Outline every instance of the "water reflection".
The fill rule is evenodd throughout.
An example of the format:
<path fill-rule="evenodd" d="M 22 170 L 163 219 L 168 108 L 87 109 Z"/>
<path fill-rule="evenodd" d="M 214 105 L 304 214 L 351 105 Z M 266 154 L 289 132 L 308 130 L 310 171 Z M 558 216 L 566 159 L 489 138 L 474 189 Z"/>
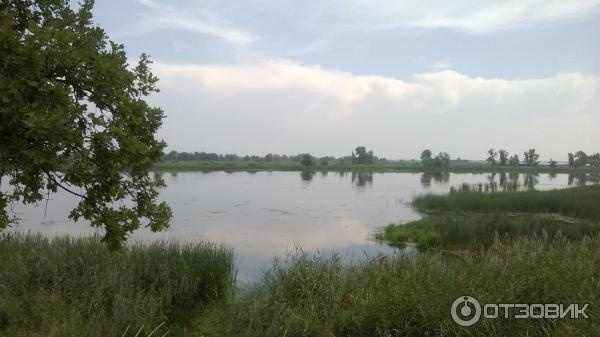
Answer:
<path fill-rule="evenodd" d="M 450 173 L 448 172 L 423 172 L 420 179 L 421 185 L 426 188 L 431 187 L 432 180 L 438 184 L 442 186 L 443 186 L 447 185 L 450 179 Z"/>
<path fill-rule="evenodd" d="M 314 171 L 301 171 L 300 174 L 301 179 L 304 184 L 310 184 L 314 177 Z"/>
<path fill-rule="evenodd" d="M 524 180 L 524 187 L 528 189 L 534 189 L 537 184 L 538 186 L 539 182 L 539 174 L 535 173 L 529 173 L 525 175 Z"/>
<path fill-rule="evenodd" d="M 501 191 L 516 191 L 526 189 L 535 189 L 540 183 L 540 178 L 538 173 L 528 173 L 522 174 L 515 172 L 505 173 L 507 172 L 494 172 L 486 175 L 485 181 L 474 184 L 463 183 L 457 187 L 451 187 L 451 192 L 464 191 L 494 192 Z M 521 175 L 523 176 L 523 183 L 520 182 Z"/>
<path fill-rule="evenodd" d="M 499 175 L 499 184 L 502 185 L 506 185 L 508 182 L 508 177 L 506 172 L 501 172 Z"/>
<path fill-rule="evenodd" d="M 582 186 L 588 184 L 599 184 L 600 182 L 600 174 L 598 173 L 569 173 L 568 176 L 568 185 L 570 186 L 574 185 L 578 186 Z"/>
<path fill-rule="evenodd" d="M 373 182 L 373 173 L 371 172 L 352 172 L 351 180 L 354 186 L 355 186 L 360 189 L 364 189 L 364 187 L 368 185 L 371 186 Z"/>

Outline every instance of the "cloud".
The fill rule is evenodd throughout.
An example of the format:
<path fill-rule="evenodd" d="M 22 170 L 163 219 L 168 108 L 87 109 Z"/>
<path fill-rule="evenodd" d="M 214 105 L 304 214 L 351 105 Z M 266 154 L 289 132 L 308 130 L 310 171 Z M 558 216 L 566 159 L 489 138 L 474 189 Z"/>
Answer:
<path fill-rule="evenodd" d="M 574 1 L 554 0 L 545 1 L 533 0 L 483 1 L 426 1 L 360 0 L 341 0 L 341 4 L 346 5 L 346 12 L 370 29 L 424 28 L 429 29 L 441 28 L 446 29 L 453 29 L 475 34 L 481 34 L 504 30 L 554 23 L 577 19 L 598 14 L 600 10 L 600 0 L 578 0 Z"/>
<path fill-rule="evenodd" d="M 141 18 L 136 22 L 125 29 L 120 35 L 141 35 L 150 33 L 157 30 L 168 29 L 185 31 L 212 36 L 237 46 L 243 46 L 254 42 L 257 38 L 251 33 L 231 27 L 220 17 L 207 9 L 191 11 L 186 11 L 150 0 L 138 0 L 137 2 L 144 6 L 148 10 L 141 13 Z"/>
<path fill-rule="evenodd" d="M 400 103 L 423 107 L 433 102 L 443 103 L 445 112 L 456 108 L 463 102 L 475 99 L 484 99 L 496 104 L 505 104 L 534 93 L 556 96 L 571 95 L 572 101 L 561 104 L 571 107 L 579 106 L 578 110 L 591 110 L 591 103 L 599 99 L 600 77 L 574 73 L 562 73 L 552 77 L 539 79 L 511 80 L 492 78 L 470 77 L 449 69 L 414 75 L 412 80 L 403 80 L 390 77 L 374 75 L 355 75 L 351 73 L 337 70 L 325 69 L 317 65 L 310 66 L 288 60 L 275 59 L 252 64 L 232 65 L 180 65 L 160 63 L 155 64 L 154 69 L 162 79 L 182 81 L 199 90 L 206 91 L 219 96 L 234 96 L 246 92 L 273 92 L 285 90 L 296 90 L 305 92 L 316 97 L 327 97 L 344 104 L 352 105 L 376 96 Z M 432 68 L 441 69 L 448 68 L 445 63 Z"/>
<path fill-rule="evenodd" d="M 315 153 L 342 155 L 353 145 L 362 144 L 375 148 L 376 153 L 392 158 L 414 158 L 425 147 L 449 151 L 464 158 L 476 158 L 491 146 L 519 150 L 535 146 L 550 157 L 561 158 L 561 154 L 580 148 L 595 152 L 594 145 L 600 143 L 600 136 L 595 130 L 600 121 L 600 77 L 578 73 L 560 73 L 547 78 L 511 79 L 472 77 L 452 70 L 434 71 L 415 75 L 405 79 L 375 75 L 362 75 L 285 60 L 275 59 L 253 63 L 229 65 L 216 64 L 172 64 L 156 62 L 153 69 L 160 79 L 161 93 L 155 102 L 164 108 L 168 117 L 165 123 L 164 136 L 171 147 L 180 150 L 200 150 L 245 153 L 297 153 L 308 151 Z"/>

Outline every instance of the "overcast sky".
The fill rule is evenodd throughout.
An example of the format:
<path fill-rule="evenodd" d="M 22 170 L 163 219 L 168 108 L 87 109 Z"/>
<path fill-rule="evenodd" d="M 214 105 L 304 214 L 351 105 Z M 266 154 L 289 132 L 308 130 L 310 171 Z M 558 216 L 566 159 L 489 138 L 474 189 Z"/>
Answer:
<path fill-rule="evenodd" d="M 113 40 L 124 44 L 131 60 L 142 52 L 148 52 L 154 61 L 153 70 L 159 76 L 161 93 L 151 98 L 151 102 L 162 107 L 168 115 L 159 136 L 167 141 L 170 150 L 252 154 L 309 152 L 316 155 L 348 155 L 355 145 L 365 145 L 378 155 L 392 159 L 418 158 L 422 149 L 429 148 L 434 152 L 447 151 L 454 157 L 482 160 L 488 147 L 503 148 L 514 154 L 535 146 L 545 159 L 566 160 L 566 152 L 583 151 L 600 152 L 600 0 L 435 1 L 363 0 L 261 0 L 115 1 L 96 2 L 95 18 Z"/>

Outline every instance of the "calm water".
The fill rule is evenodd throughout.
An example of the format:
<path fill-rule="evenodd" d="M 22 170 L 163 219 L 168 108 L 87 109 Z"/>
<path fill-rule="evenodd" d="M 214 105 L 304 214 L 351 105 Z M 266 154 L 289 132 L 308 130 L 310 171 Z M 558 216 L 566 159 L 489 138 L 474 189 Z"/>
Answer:
<path fill-rule="evenodd" d="M 160 197 L 171 205 L 174 215 L 172 227 L 165 232 L 155 233 L 142 229 L 131 236 L 133 241 L 141 240 L 172 239 L 192 241 L 207 239 L 226 243 L 236 250 L 238 266 L 238 280 L 252 281 L 258 278 L 274 256 L 280 256 L 296 247 L 302 247 L 305 251 L 338 252 L 349 258 L 357 259 L 382 253 L 390 253 L 393 249 L 369 239 L 375 231 L 391 222 L 406 222 L 421 217 L 408 204 L 414 196 L 427 192 L 444 193 L 464 183 L 471 184 L 514 181 L 539 189 L 561 188 L 578 182 L 577 178 L 566 174 L 549 175 L 465 174 L 384 173 L 360 174 L 329 172 L 303 173 L 295 172 L 209 172 L 175 172 L 161 174 L 167 185 Z M 44 202 L 36 206 L 14 205 L 13 209 L 22 220 L 17 228 L 22 231 L 34 231 L 53 235 L 66 233 L 79 235 L 95 232 L 84 222 L 74 223 L 66 218 L 78 200 L 66 193 L 58 193 L 50 197 L 46 208 Z"/>

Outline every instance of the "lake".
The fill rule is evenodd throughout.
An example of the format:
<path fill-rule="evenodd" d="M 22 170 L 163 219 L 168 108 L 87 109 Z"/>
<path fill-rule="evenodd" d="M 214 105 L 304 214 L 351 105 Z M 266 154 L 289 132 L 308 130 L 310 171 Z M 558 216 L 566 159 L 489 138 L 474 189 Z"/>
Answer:
<path fill-rule="evenodd" d="M 241 283 L 256 281 L 265 269 L 269 269 L 271 258 L 281 256 L 297 247 L 302 247 L 305 251 L 327 253 L 334 251 L 349 259 L 358 259 L 383 253 L 392 253 L 394 248 L 369 240 L 373 233 L 390 222 L 406 222 L 421 217 L 409 204 L 413 197 L 425 193 L 447 193 L 451 188 L 466 184 L 500 184 L 516 182 L 525 187 L 540 189 L 560 188 L 583 182 L 581 177 L 565 174 L 500 174 L 482 173 L 478 174 L 456 173 L 434 174 L 426 173 L 281 172 L 283 171 L 219 172 L 166 172 L 153 174 L 163 178 L 167 185 L 160 197 L 171 205 L 174 215 L 171 229 L 156 234 L 144 229 L 132 234 L 131 241 L 169 239 L 189 241 L 210 240 L 224 243 L 233 247 L 237 255 L 238 279 Z M 95 232 L 83 221 L 76 223 L 67 219 L 69 210 L 75 206 L 77 199 L 63 191 L 50 196 L 49 202 L 26 206 L 15 204 L 13 209 L 21 219 L 18 230 L 40 232 L 50 235 L 65 234 L 81 235 Z"/>

